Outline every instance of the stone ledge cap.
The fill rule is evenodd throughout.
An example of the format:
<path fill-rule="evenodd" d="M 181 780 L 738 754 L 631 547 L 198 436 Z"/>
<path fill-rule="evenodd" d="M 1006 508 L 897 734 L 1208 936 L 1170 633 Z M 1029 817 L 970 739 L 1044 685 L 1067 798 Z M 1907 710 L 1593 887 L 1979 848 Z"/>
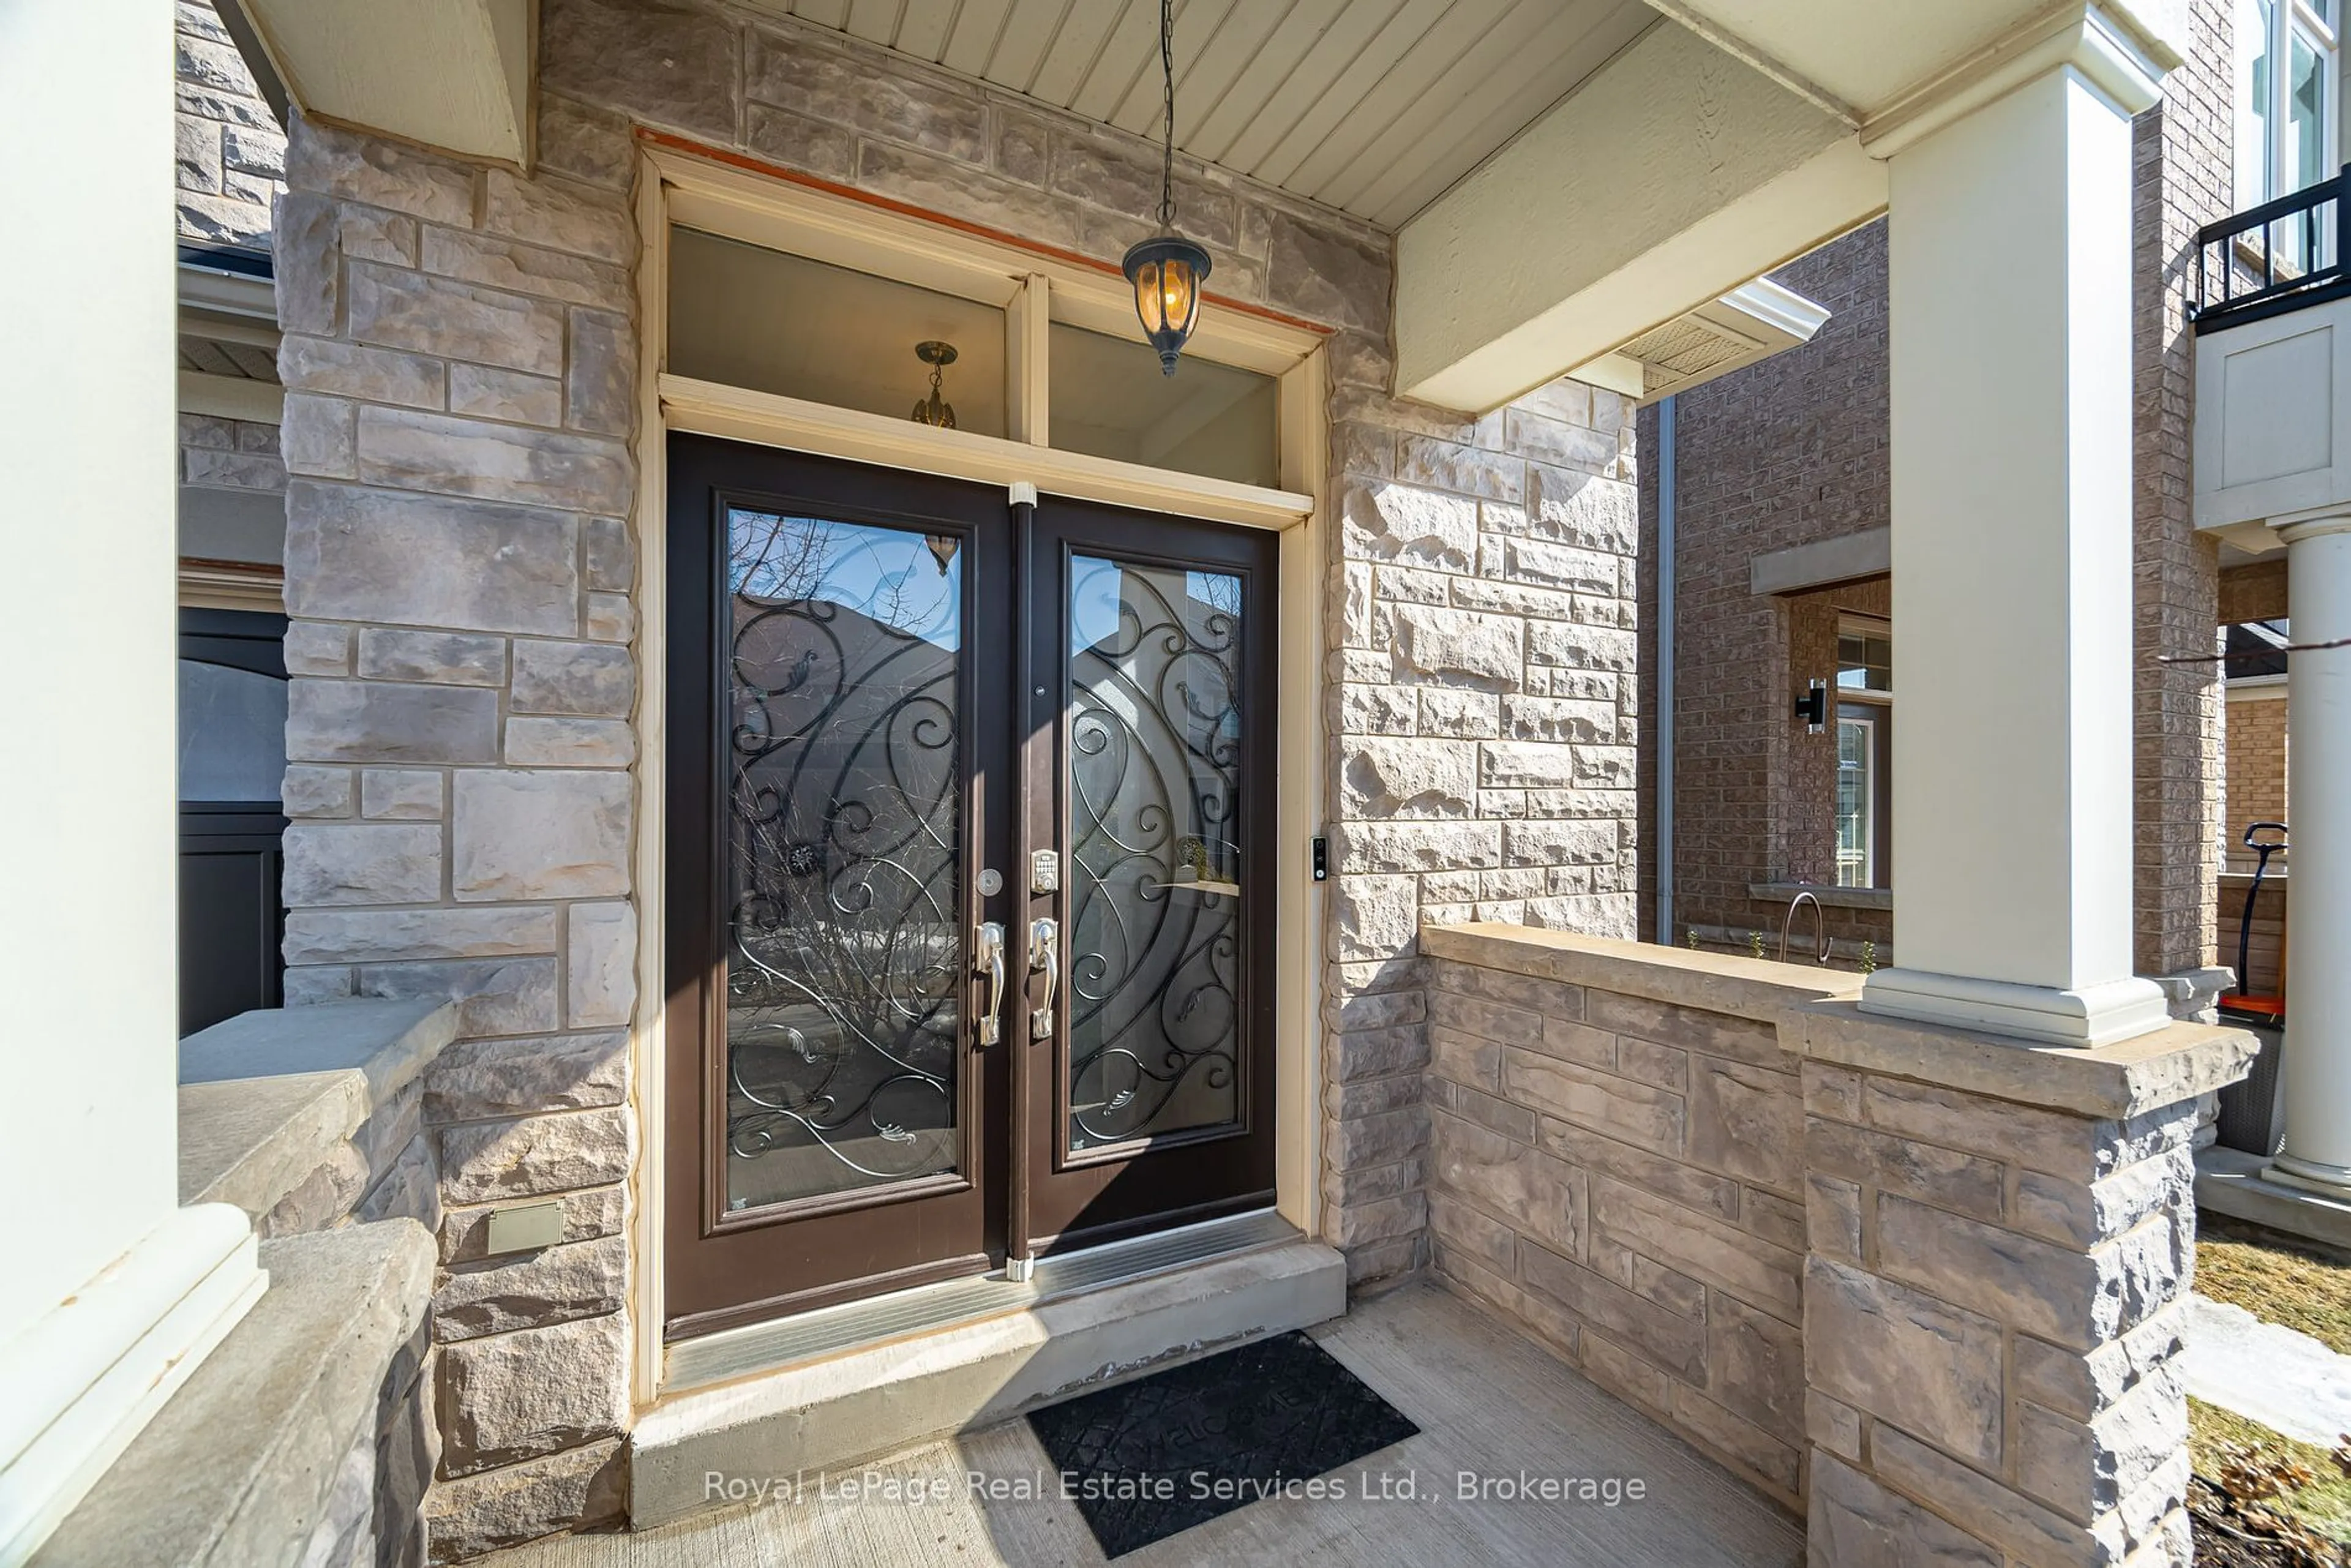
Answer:
<path fill-rule="evenodd" d="M 1858 993 L 1863 977 L 1841 971 L 1499 923 L 1489 922 L 1424 927 L 1420 948 L 1431 956 L 1774 1024 L 1791 1006 Z"/>
<path fill-rule="evenodd" d="M 179 1082 L 186 1084 L 350 1070 L 363 1073 L 371 1103 L 385 1103 L 455 1038 L 458 1014 L 453 1001 L 427 998 L 387 1000 L 368 999 L 247 1011 L 186 1037 L 179 1044 Z"/>
<path fill-rule="evenodd" d="M 455 1037 L 458 1009 L 447 999 L 360 1000 L 247 1012 L 184 1039 L 180 1052 L 178 1173 L 181 1201 L 233 1203 L 258 1220 L 349 1142 L 377 1110 L 390 1103 Z"/>
<path fill-rule="evenodd" d="M 178 1166 L 180 1200 L 184 1204 L 218 1202 L 234 1205 L 258 1220 L 352 1137 L 368 1118 L 369 1103 L 360 1073 L 338 1071 L 183 1085 L 178 1092 Z"/>
<path fill-rule="evenodd" d="M 1906 1078 L 1962 1092 L 2097 1118 L 2128 1119 L 2182 1102 L 2234 1082 L 2249 1071 L 2259 1046 L 2255 1036 L 2245 1030 L 2179 1021 L 2122 1041 L 2092 1048 L 2049 1045 L 1952 1027 L 1862 1013 L 1854 1000 L 1840 998 L 1792 1006 L 1782 1019 L 1782 1045 L 1812 1060 Z"/>
<path fill-rule="evenodd" d="M 379 1390 L 388 1369 L 424 1320 L 434 1280 L 435 1248 L 431 1235 L 413 1220 L 398 1219 L 265 1241 L 259 1255 L 271 1284 L 250 1312 L 164 1406 L 32 1560 L 37 1568 L 101 1563 L 115 1568 L 205 1563 L 266 1568 L 296 1563 L 325 1511 L 344 1460 L 376 1419 Z"/>

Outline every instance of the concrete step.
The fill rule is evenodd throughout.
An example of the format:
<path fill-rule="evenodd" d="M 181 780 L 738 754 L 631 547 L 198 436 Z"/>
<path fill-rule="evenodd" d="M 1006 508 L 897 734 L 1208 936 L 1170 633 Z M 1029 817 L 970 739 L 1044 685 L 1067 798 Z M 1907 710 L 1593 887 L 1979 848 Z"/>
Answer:
<path fill-rule="evenodd" d="M 1257 1337 L 1308 1326 L 1342 1315 L 1346 1306 L 1345 1261 L 1328 1246 L 1291 1239 L 866 1345 L 665 1398 L 639 1418 L 632 1439 L 631 1517 L 639 1529 L 747 1499 L 759 1483 L 856 1464 L 934 1437 L 991 1426 L 1028 1411 L 1220 1351 Z"/>

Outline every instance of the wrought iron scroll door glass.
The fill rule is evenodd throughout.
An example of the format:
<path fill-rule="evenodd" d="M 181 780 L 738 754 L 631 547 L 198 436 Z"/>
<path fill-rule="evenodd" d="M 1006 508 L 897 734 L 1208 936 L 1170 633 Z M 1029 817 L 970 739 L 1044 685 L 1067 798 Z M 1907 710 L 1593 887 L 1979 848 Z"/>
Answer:
<path fill-rule="evenodd" d="M 1228 1124 L 1238 1120 L 1242 866 L 1238 831 L 1242 645 L 1241 580 L 1232 574 L 1136 565 L 1081 554 L 1071 557 L 1068 768 L 1071 896 L 1068 1153 Z"/>
<path fill-rule="evenodd" d="M 963 832 L 963 545 L 957 538 L 737 505 L 726 509 L 729 597 L 726 849 L 727 1207 L 735 1211 L 956 1171 L 961 1162 L 956 1112 L 964 964 Z"/>
<path fill-rule="evenodd" d="M 1272 1201 L 1271 779 L 1255 771 L 1271 753 L 1273 537 L 1054 500 L 1019 518 L 1001 489 L 679 435 L 671 439 L 666 1070 L 669 1335 L 675 1338 L 1001 1265 L 1033 1254 Z M 1029 964 L 1040 923 L 1052 927 L 1050 970 Z M 1002 931 L 1001 1001 L 987 962 Z"/>
<path fill-rule="evenodd" d="M 1061 922 L 1067 973 L 1048 1071 L 1031 1071 L 1020 1091 L 1028 1113 L 1019 1239 L 1041 1251 L 1271 1203 L 1274 1196 L 1272 1003 L 1275 537 L 1263 531 L 1221 528 L 1049 497 L 1037 512 L 1028 565 L 1032 702 L 1028 732 L 1027 817 L 1029 841 L 1059 852 L 1068 869 L 1058 892 L 1033 897 L 1029 913 Z"/>

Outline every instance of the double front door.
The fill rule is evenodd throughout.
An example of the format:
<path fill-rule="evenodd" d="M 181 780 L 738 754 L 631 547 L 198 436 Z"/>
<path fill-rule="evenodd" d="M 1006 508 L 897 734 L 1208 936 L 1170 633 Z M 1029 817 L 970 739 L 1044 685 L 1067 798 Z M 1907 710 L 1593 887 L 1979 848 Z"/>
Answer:
<path fill-rule="evenodd" d="M 990 487 L 683 435 L 670 441 L 667 724 L 667 1328 L 680 1337 L 1271 1203 L 1274 1185 L 1272 902 L 1275 542 L 1270 535 L 1053 498 L 1018 507 Z"/>

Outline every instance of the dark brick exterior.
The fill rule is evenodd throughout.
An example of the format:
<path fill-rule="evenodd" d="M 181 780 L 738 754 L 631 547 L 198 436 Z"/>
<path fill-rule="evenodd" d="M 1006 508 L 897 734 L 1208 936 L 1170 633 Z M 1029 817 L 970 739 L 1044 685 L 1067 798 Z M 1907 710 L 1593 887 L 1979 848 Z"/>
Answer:
<path fill-rule="evenodd" d="M 1807 737 L 1790 706 L 1812 675 L 1832 676 L 1836 612 L 1885 612 L 1886 578 L 1780 597 L 1751 593 L 1749 564 L 1756 555 L 1883 526 L 1889 521 L 1886 220 L 1879 220 L 1788 265 L 1773 277 L 1833 312 L 1813 342 L 1693 390 L 1676 400 L 1677 495 L 1674 856 L 1676 942 L 1697 926 L 1711 945 L 1743 946 L 1759 928 L 1775 953 L 1784 905 L 1750 896 L 1752 883 L 1833 877 L 1834 736 Z M 2135 126 L 2134 477 L 2135 955 L 2140 971 L 2156 974 L 2211 963 L 2222 807 L 2223 732 L 2216 667 L 2158 663 L 2160 653 L 2209 652 L 2222 603 L 2216 547 L 2191 525 L 2192 341 L 2182 317 L 2182 285 L 2195 228 L 2229 210 L 2231 182 L 2231 26 L 2220 0 L 2193 0 L 2193 53 Z M 1657 464 L 1641 473 L 1642 814 L 1655 821 Z M 1874 939 L 1880 962 L 1891 960 L 1893 915 L 1882 910 L 1834 909 L 1829 930 L 1849 943 Z M 1653 832 L 1641 871 L 1643 936 L 1656 935 L 1657 869 Z M 2271 602 L 2269 576 L 2252 570 L 2231 597 L 2241 606 Z M 1643 451 L 1656 452 L 1657 411 L 1638 415 Z"/>

